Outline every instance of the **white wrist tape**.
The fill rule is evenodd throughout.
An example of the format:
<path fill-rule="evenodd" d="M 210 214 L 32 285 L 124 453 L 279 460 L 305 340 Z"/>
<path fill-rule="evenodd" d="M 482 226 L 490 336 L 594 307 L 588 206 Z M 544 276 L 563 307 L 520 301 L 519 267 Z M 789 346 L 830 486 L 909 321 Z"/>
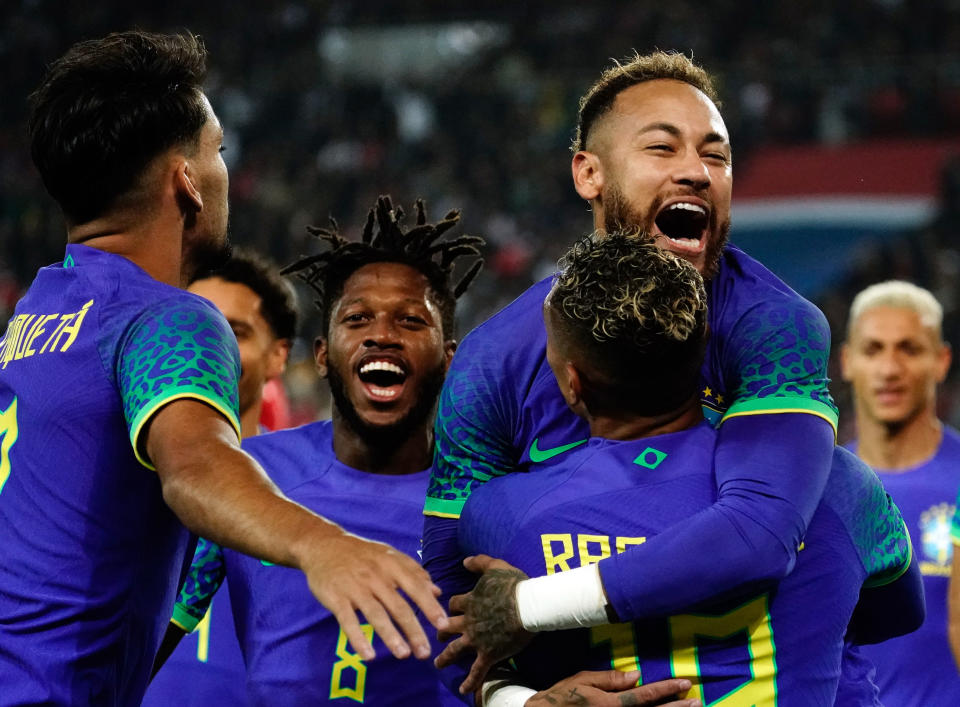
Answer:
<path fill-rule="evenodd" d="M 600 625 L 608 623 L 606 608 L 607 603 L 597 565 L 593 564 L 556 574 L 524 580 L 517 584 L 516 595 L 519 617 L 524 629 L 531 632 L 557 630 Z"/>
<path fill-rule="evenodd" d="M 484 683 L 482 690 L 484 707 L 523 707 L 529 698 L 536 694 L 535 690 L 521 685 L 511 684 L 504 680 L 495 680 Z"/>

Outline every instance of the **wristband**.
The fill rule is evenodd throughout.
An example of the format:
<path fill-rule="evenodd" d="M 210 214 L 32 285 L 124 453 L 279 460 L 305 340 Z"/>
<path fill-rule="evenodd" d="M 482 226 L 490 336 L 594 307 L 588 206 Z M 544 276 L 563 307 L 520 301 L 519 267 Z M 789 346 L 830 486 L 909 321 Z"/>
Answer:
<path fill-rule="evenodd" d="M 485 683 L 482 688 L 483 702 L 484 707 L 523 707 L 529 698 L 536 694 L 536 690 L 504 680 L 494 680 Z"/>
<path fill-rule="evenodd" d="M 520 581 L 515 589 L 519 617 L 524 629 L 531 632 L 587 627 L 609 623 L 606 607 L 607 601 L 597 565 L 593 564 L 568 571 Z"/>

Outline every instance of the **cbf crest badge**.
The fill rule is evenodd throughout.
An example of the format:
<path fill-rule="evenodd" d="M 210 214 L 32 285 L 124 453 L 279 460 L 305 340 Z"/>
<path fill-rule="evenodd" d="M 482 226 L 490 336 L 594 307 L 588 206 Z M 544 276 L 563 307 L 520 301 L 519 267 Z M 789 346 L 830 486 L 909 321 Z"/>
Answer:
<path fill-rule="evenodd" d="M 922 553 L 920 565 L 921 572 L 925 575 L 932 575 L 949 576 L 953 546 L 950 534 L 950 528 L 955 509 L 954 505 L 947 503 L 942 503 L 931 507 L 921 513 L 919 522 Z"/>

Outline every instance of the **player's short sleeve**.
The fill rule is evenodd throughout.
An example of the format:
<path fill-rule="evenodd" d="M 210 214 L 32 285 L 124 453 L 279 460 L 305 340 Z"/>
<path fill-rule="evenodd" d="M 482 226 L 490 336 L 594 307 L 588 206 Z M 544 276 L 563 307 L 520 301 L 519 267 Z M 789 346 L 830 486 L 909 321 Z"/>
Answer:
<path fill-rule="evenodd" d="M 846 519 L 847 530 L 866 572 L 865 588 L 883 586 L 896 580 L 909 568 L 912 557 L 912 543 L 906 524 L 899 510 L 872 469 L 846 450 L 838 448 L 834 456 L 834 469 L 824 494 L 824 500 Z M 847 473 L 837 473 L 837 465 L 845 465 Z"/>
<path fill-rule="evenodd" d="M 733 382 L 732 403 L 723 416 L 723 421 L 738 416 L 777 413 L 808 413 L 825 419 L 836 431 L 838 416 L 837 409 L 829 392 L 827 371 L 830 349 L 830 331 L 825 317 L 819 309 L 798 295 L 757 302 L 741 315 L 723 343 L 727 379 Z"/>
<path fill-rule="evenodd" d="M 513 469 L 516 463 L 509 426 L 503 407 L 505 403 L 500 390 L 505 375 L 494 368 L 503 361 L 492 360 L 489 352 L 484 350 L 483 342 L 468 337 L 455 355 L 441 391 L 435 425 L 435 453 L 424 513 L 442 517 L 457 518 L 472 490 L 494 477 L 504 475 Z"/>
<path fill-rule="evenodd" d="M 146 467 L 153 468 L 146 456 L 140 434 L 152 415 L 163 406 L 176 399 L 191 398 L 204 402 L 220 412 L 231 424 L 240 437 L 238 405 L 239 354 L 235 337 L 221 314 L 211 305 L 200 298 L 184 292 L 151 305 L 131 324 L 122 340 L 116 360 L 115 369 L 131 443 L 138 460 Z"/>
<path fill-rule="evenodd" d="M 222 547 L 202 538 L 198 538 L 194 556 L 177 599 L 171 621 L 189 634 L 193 631 L 205 615 L 215 594 L 225 579 L 225 566 Z"/>

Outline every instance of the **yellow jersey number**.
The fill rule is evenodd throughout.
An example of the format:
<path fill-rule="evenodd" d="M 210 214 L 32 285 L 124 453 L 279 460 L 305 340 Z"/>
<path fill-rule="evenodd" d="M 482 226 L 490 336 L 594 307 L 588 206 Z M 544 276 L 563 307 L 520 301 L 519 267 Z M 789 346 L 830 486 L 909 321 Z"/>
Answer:
<path fill-rule="evenodd" d="M 340 628 L 336 649 L 336 656 L 341 659 L 333 664 L 331 678 L 330 699 L 347 698 L 363 703 L 364 697 L 367 667 L 363 662 L 359 655 L 350 651 L 346 634 Z M 361 624 L 361 628 L 367 640 L 372 641 L 374 632 L 371 624 Z"/>
<path fill-rule="evenodd" d="M 0 411 L 0 494 L 11 472 L 10 451 L 18 437 L 17 414 L 17 399 L 16 396 L 6 410 Z"/>
<path fill-rule="evenodd" d="M 673 676 L 690 679 L 693 685 L 686 698 L 698 698 L 705 704 L 700 677 L 697 637 L 721 640 L 745 632 L 748 638 L 748 647 L 751 658 L 748 668 L 750 677 L 737 688 L 709 704 L 709 707 L 774 707 L 777 703 L 775 649 L 768 607 L 768 596 L 763 595 L 729 612 L 719 615 L 705 615 L 689 614 L 671 616 L 668 621 L 671 644 L 671 672 Z M 635 629 L 632 622 L 592 627 L 591 640 L 596 645 L 608 643 L 611 654 L 611 667 L 620 671 L 642 670 L 637 654 Z"/>

